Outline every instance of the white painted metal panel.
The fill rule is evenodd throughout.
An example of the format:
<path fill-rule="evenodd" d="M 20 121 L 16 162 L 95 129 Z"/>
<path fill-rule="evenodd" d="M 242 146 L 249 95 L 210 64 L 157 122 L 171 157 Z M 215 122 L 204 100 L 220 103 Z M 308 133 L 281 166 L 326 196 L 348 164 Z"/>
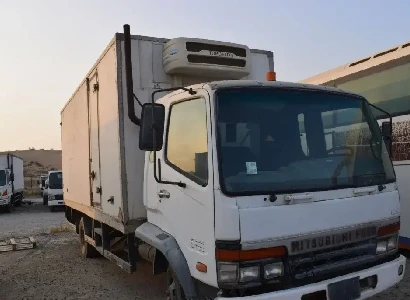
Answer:
<path fill-rule="evenodd" d="M 146 218 L 147 214 L 143 201 L 145 153 L 139 149 L 139 128 L 128 119 L 128 112 L 124 57 L 124 44 L 122 35 L 117 35 L 103 53 L 86 77 L 93 84 L 98 82 L 98 91 L 93 93 L 94 88 L 92 84 L 88 93 L 85 79 L 62 111 L 62 135 L 64 195 L 65 199 L 81 205 L 76 207 L 89 215 L 91 208 L 99 211 L 91 214 L 97 218 L 110 217 L 110 224 L 117 222 L 117 228 L 133 231 L 132 225 L 124 228 L 123 224 L 137 224 L 137 220 Z M 139 36 L 132 36 L 131 47 L 132 47 L 133 83 L 134 93 L 143 104 L 150 101 L 152 90 L 160 88 L 167 88 L 173 85 L 171 77 L 167 76 L 162 68 L 162 44 L 168 40 Z M 99 182 L 102 190 L 100 206 L 97 202 L 93 208 L 90 197 L 90 141 L 92 141 L 98 155 L 91 151 L 91 158 L 99 161 Z M 252 51 L 252 61 L 255 65 L 250 79 L 264 80 L 266 73 L 272 65 L 270 52 Z M 203 78 L 190 76 L 189 84 L 202 83 Z M 141 110 L 139 106 L 135 101 L 135 115 L 140 116 Z M 165 94 L 157 94 L 157 99 Z M 88 101 L 96 101 L 89 106 Z M 99 138 L 94 138 L 99 131 Z M 91 140 L 89 136 L 89 129 L 91 133 Z"/>
<path fill-rule="evenodd" d="M 124 215 L 122 188 L 122 182 L 120 156 L 119 110 L 119 105 L 117 87 L 117 62 L 116 45 L 114 44 L 106 53 L 104 57 L 97 66 L 95 71 L 98 79 L 98 108 L 99 136 L 100 179 L 102 188 L 101 199 L 101 208 L 108 215 L 119 218 L 122 223 L 124 217 L 126 221 L 126 212 Z"/>
<path fill-rule="evenodd" d="M 14 181 L 14 192 L 19 192 L 24 190 L 24 184 L 23 165 L 23 161 L 21 158 L 11 155 L 10 156 L 10 160 L 9 164 L 13 163 Z M 8 168 L 7 154 L 3 154 L 5 155 L 0 155 L 0 169 L 4 169 L 3 170 Z"/>
<path fill-rule="evenodd" d="M 91 203 L 90 194 L 89 171 L 89 148 L 88 115 L 87 92 L 87 86 L 85 81 L 83 83 L 72 98 L 70 102 L 64 110 L 61 117 L 62 125 L 62 163 L 64 194 L 64 198 L 89 207 Z"/>
<path fill-rule="evenodd" d="M 273 54 L 270 54 L 272 53 L 266 52 L 251 50 L 251 62 L 252 66 L 250 74 L 245 78 L 251 80 L 266 81 L 266 76 L 267 72 L 272 71 L 273 71 L 273 65 L 271 67 L 271 63 L 273 64 L 273 60 L 272 62 L 269 61 L 273 59 L 274 58 L 268 56 Z"/>
<path fill-rule="evenodd" d="M 20 192 L 24 190 L 24 184 L 23 165 L 23 159 L 20 158 L 15 156 L 11 156 L 13 160 L 13 164 L 14 182 L 13 181 L 14 188 L 14 192 Z"/>
<path fill-rule="evenodd" d="M 125 198 L 124 204 L 127 208 L 128 212 L 128 216 L 130 220 L 141 219 L 146 218 L 146 211 L 143 201 L 144 175 L 144 162 L 145 152 L 139 150 L 139 126 L 132 123 L 128 117 L 128 110 L 125 74 L 125 66 L 123 58 L 121 61 L 121 77 L 118 85 L 122 87 L 120 100 L 122 109 L 121 117 L 123 126 L 121 143 L 123 148 L 123 165 L 127 179 L 123 182 Z M 153 43 L 148 41 L 131 40 L 132 53 L 133 75 L 134 93 L 143 104 L 149 101 L 153 85 L 152 62 L 152 48 L 146 43 Z M 135 110 L 137 116 L 141 115 L 141 109 L 136 102 Z M 118 43 L 121 48 L 121 57 L 124 57 L 124 42 Z M 152 82 L 149 84 L 149 78 Z M 146 62 L 147 59 L 151 59 Z"/>

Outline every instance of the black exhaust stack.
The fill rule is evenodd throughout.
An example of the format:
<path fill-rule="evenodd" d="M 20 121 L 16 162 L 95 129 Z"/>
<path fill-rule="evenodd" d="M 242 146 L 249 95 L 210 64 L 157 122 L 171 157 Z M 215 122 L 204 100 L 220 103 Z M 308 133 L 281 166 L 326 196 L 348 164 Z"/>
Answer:
<path fill-rule="evenodd" d="M 123 26 L 124 30 L 124 43 L 125 65 L 126 87 L 127 96 L 128 112 L 128 117 L 135 125 L 140 126 L 140 119 L 136 116 L 135 111 L 133 87 L 132 71 L 131 48 L 131 40 L 130 27 L 127 23 Z"/>

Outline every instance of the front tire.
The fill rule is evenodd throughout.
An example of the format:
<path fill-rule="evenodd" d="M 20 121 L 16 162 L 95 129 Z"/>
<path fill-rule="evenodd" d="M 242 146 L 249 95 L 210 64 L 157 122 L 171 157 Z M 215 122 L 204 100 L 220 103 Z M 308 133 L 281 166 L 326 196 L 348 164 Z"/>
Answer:
<path fill-rule="evenodd" d="M 99 254 L 97 250 L 91 245 L 86 242 L 85 238 L 85 234 L 86 230 L 85 229 L 84 219 L 83 216 L 80 220 L 79 225 L 79 232 L 80 244 L 80 248 L 81 256 L 84 258 L 90 258 L 97 257 Z"/>
<path fill-rule="evenodd" d="M 166 274 L 166 284 L 167 288 L 166 292 L 167 300 L 185 300 L 186 298 L 179 280 L 175 273 L 170 265 L 169 264 Z"/>

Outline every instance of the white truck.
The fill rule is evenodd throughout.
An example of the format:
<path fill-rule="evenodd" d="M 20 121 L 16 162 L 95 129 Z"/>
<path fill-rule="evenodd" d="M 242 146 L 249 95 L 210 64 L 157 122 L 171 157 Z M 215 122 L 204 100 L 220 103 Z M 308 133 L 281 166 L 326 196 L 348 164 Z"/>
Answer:
<path fill-rule="evenodd" d="M 13 206 L 21 206 L 24 196 L 24 186 L 23 163 L 23 159 L 18 157 L 11 154 L 0 155 L 0 207 L 4 208 L 8 212 L 10 212 Z"/>
<path fill-rule="evenodd" d="M 383 135 L 389 135 L 389 123 L 384 124 L 383 134 L 371 114 L 367 99 L 337 89 L 299 84 L 275 82 L 272 52 L 250 49 L 244 45 L 188 38 L 165 39 L 130 35 L 130 27 L 124 24 L 124 33 L 116 35 L 62 110 L 62 166 L 67 220 L 76 226 L 83 258 L 101 254 L 129 272 L 135 271 L 140 260 L 151 261 L 153 274 L 166 273 L 168 299 L 331 299 L 364 299 L 391 287 L 403 278 L 406 259 L 397 252 L 397 236 L 400 226 L 400 204 L 395 175 Z M 356 129 L 357 137 L 327 139 L 329 128 L 340 124 L 323 124 L 330 113 L 343 113 L 345 130 Z M 368 144 L 356 146 L 348 141 L 370 136 Z"/>
<path fill-rule="evenodd" d="M 63 175 L 61 169 L 56 171 L 49 171 L 45 183 L 45 187 L 43 193 L 44 194 L 43 199 L 43 204 L 47 205 L 52 213 L 59 207 L 64 207 L 63 190 Z"/>

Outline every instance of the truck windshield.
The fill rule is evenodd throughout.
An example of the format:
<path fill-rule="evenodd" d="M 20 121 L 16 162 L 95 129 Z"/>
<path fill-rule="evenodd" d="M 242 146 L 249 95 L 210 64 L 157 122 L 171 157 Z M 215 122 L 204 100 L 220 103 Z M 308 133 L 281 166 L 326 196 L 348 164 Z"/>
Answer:
<path fill-rule="evenodd" d="M 7 180 L 6 174 L 5 170 L 0 170 L 0 186 L 4 186 L 8 183 L 6 182 Z"/>
<path fill-rule="evenodd" d="M 216 111 L 218 130 L 218 156 L 220 168 L 220 181 L 223 192 L 230 195 L 268 194 L 282 192 L 302 192 L 385 184 L 395 181 L 395 173 L 378 125 L 366 100 L 362 97 L 341 93 L 334 93 L 314 90 L 259 88 L 241 88 L 217 90 Z"/>
<path fill-rule="evenodd" d="M 59 173 L 50 173 L 49 178 L 49 188 L 52 189 L 62 189 L 62 174 L 61 172 Z"/>

